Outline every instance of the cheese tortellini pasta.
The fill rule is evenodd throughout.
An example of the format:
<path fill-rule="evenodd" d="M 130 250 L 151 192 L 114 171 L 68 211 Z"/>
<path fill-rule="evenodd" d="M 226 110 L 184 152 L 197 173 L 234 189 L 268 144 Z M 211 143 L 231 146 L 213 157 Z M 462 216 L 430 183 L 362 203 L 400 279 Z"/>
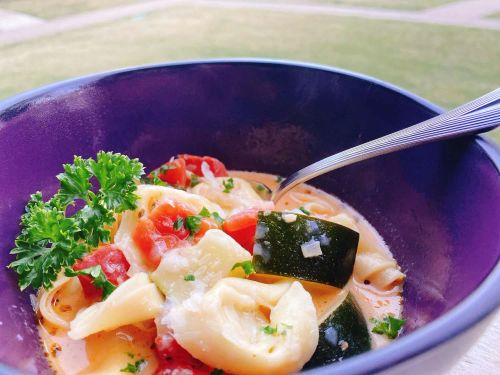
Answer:
<path fill-rule="evenodd" d="M 284 282 L 273 284 L 265 284 L 253 281 L 235 278 L 224 278 L 204 295 L 196 295 L 182 303 L 174 306 L 162 320 L 172 328 L 175 339 L 195 357 L 216 368 L 222 368 L 229 373 L 242 374 L 286 374 L 299 371 L 313 354 L 318 342 L 318 326 L 315 308 L 310 295 L 299 282 Z"/>

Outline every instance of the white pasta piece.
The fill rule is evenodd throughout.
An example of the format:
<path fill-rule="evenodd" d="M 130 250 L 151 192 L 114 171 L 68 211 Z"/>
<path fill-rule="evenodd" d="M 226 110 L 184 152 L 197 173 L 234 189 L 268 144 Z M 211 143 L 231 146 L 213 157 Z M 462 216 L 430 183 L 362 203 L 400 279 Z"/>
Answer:
<path fill-rule="evenodd" d="M 211 228 L 195 246 L 174 249 L 166 253 L 156 271 L 150 277 L 169 299 L 176 301 L 181 301 L 187 298 L 194 290 L 201 292 L 213 286 L 218 280 L 229 275 L 234 264 L 240 262 L 252 260 L 250 253 L 243 248 L 231 237 L 220 230 Z M 186 275 L 194 275 L 194 281 L 183 280 Z"/>
<path fill-rule="evenodd" d="M 162 311 L 164 299 L 161 294 L 145 273 L 138 273 L 118 286 L 116 290 L 104 301 L 96 303 L 85 309 L 81 310 L 70 324 L 70 330 L 67 335 L 75 340 L 84 338 L 92 334 L 103 330 L 108 331 L 126 325 L 141 322 L 155 317 Z"/>
<path fill-rule="evenodd" d="M 229 192 L 225 193 L 224 190 L 223 182 L 228 180 L 229 177 L 216 177 L 214 182 L 202 182 L 190 190 L 195 194 L 198 194 L 216 203 L 226 211 L 227 215 L 247 208 L 256 207 L 266 210 L 272 210 L 274 206 L 271 201 L 263 201 L 247 181 L 236 177 L 232 177 L 234 186 Z"/>
<path fill-rule="evenodd" d="M 224 278 L 203 296 L 195 295 L 181 304 L 174 305 L 161 321 L 173 330 L 174 337 L 180 345 L 201 361 L 216 368 L 221 368 L 230 373 L 245 375 L 262 374 L 286 374 L 298 372 L 311 357 L 317 347 L 319 334 L 315 308 L 310 295 L 299 282 L 284 282 L 273 284 L 265 284 L 245 279 L 231 278 Z M 262 328 L 269 326 L 267 332 Z"/>
<path fill-rule="evenodd" d="M 388 289 L 402 282 L 405 276 L 400 270 L 395 260 L 382 254 L 370 252 L 367 252 L 357 255 L 354 267 L 354 274 L 357 279 L 361 281 L 367 280 L 376 287 L 382 289 Z"/>
<path fill-rule="evenodd" d="M 359 232 L 359 229 L 356 224 L 355 220 L 346 214 L 342 213 L 337 215 L 329 217 L 328 220 L 338 224 L 342 225 L 355 231 Z"/>
<path fill-rule="evenodd" d="M 223 217 L 225 217 L 224 211 L 217 205 L 203 197 L 180 190 L 168 187 L 153 185 L 139 185 L 137 192 L 139 199 L 137 203 L 137 209 L 132 211 L 126 211 L 122 215 L 119 227 L 114 237 L 115 243 L 123 252 L 127 260 L 130 264 L 130 268 L 127 274 L 132 275 L 138 272 L 145 272 L 147 268 L 143 260 L 140 252 L 132 237 L 134 231 L 138 221 L 141 216 L 150 214 L 154 206 L 170 200 L 184 203 L 191 207 L 197 212 L 201 211 L 205 207 L 211 212 L 217 212 Z"/>
<path fill-rule="evenodd" d="M 45 288 L 40 289 L 39 300 L 38 305 L 40 313 L 43 316 L 44 320 L 60 328 L 69 328 L 69 322 L 60 317 L 54 309 L 53 305 L 52 300 L 56 293 L 69 282 L 73 280 L 65 276 L 59 276 L 53 284 L 52 288 L 48 292 Z"/>
<path fill-rule="evenodd" d="M 322 217 L 334 215 L 335 209 L 325 200 L 316 195 L 312 195 L 299 192 L 289 192 L 288 196 L 291 202 L 303 207 L 311 213 L 311 215 Z"/>

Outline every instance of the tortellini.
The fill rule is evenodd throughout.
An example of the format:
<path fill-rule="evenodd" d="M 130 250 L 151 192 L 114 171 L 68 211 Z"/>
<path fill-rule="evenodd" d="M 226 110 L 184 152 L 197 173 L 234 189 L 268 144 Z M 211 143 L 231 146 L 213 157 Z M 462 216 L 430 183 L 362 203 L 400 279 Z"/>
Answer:
<path fill-rule="evenodd" d="M 368 280 L 372 284 L 378 288 L 387 290 L 401 283 L 404 279 L 405 275 L 400 270 L 395 260 L 384 255 L 374 252 L 368 252 L 366 253 L 361 253 L 357 255 L 354 267 L 354 275 L 361 281 Z"/>
<path fill-rule="evenodd" d="M 318 327 L 315 308 L 310 295 L 299 282 L 283 282 L 272 284 L 266 284 L 240 278 L 224 278 L 205 294 L 195 294 L 181 304 L 174 304 L 162 319 L 162 323 L 168 325 L 173 331 L 175 339 L 196 358 L 216 368 L 223 368 L 225 372 L 241 374 L 284 374 L 298 372 L 312 356 L 318 343 Z"/>
<path fill-rule="evenodd" d="M 81 310 L 70 324 L 69 337 L 75 340 L 84 338 L 94 333 L 105 330 L 111 330 L 121 326 L 132 324 L 152 319 L 160 314 L 163 308 L 164 298 L 153 283 L 149 279 L 147 273 L 138 273 L 123 283 L 119 285 L 115 291 L 104 301 L 96 303 L 85 309 Z"/>
<path fill-rule="evenodd" d="M 197 212 L 201 211 L 205 207 L 211 212 L 216 212 L 225 217 L 224 211 L 217 205 L 203 197 L 180 190 L 169 187 L 153 185 L 138 185 L 137 194 L 139 197 L 137 204 L 138 208 L 133 211 L 127 211 L 122 214 L 120 224 L 114 237 L 115 243 L 122 251 L 130 264 L 129 275 L 132 275 L 138 272 L 143 272 L 147 270 L 137 246 L 132 237 L 139 218 L 144 215 L 148 216 L 155 206 L 169 200 L 185 203 L 191 207 Z"/>
<path fill-rule="evenodd" d="M 229 275 L 234 264 L 240 262 L 252 260 L 251 255 L 232 238 L 221 230 L 210 229 L 196 245 L 189 247 L 174 249 L 166 253 L 156 271 L 151 275 L 152 279 L 168 298 L 175 301 L 185 300 L 194 290 L 201 292 L 211 287 L 220 279 Z M 185 280 L 186 275 L 193 276 L 194 280 Z"/>
<path fill-rule="evenodd" d="M 229 191 L 225 192 L 223 183 L 228 181 L 228 177 L 218 177 L 211 180 L 207 180 L 197 185 L 191 190 L 194 194 L 198 194 L 216 203 L 225 210 L 227 214 L 248 208 L 257 207 L 266 210 L 271 210 L 275 206 L 269 201 L 264 201 L 261 198 L 247 181 L 236 177 L 232 177 L 233 185 L 234 185 Z"/>

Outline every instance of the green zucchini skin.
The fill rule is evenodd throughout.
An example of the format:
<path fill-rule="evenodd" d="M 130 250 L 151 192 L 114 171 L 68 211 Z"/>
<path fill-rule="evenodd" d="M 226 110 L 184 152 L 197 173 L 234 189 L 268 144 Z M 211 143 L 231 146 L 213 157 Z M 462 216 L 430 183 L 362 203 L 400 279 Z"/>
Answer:
<path fill-rule="evenodd" d="M 257 226 L 254 249 L 253 264 L 256 272 L 296 278 L 330 285 L 341 288 L 346 284 L 352 274 L 359 238 L 359 233 L 341 225 L 309 216 L 297 214 L 294 222 L 286 223 L 281 212 L 259 212 Z M 321 245 L 322 255 L 308 258 L 304 257 L 300 245 L 314 240 L 319 241 Z"/>
<path fill-rule="evenodd" d="M 321 366 L 335 362 L 369 351 L 371 348 L 371 340 L 366 321 L 353 296 L 349 293 L 341 304 L 319 327 L 319 341 L 315 352 L 310 360 L 303 368 L 307 369 Z M 348 344 L 341 344 L 345 342 Z"/>

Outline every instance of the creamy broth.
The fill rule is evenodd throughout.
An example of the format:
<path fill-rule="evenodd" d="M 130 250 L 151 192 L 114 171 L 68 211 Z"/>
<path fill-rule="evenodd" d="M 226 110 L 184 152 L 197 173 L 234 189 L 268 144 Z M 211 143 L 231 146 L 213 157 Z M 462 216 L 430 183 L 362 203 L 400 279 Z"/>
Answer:
<path fill-rule="evenodd" d="M 156 331 L 153 320 L 134 326 L 125 326 L 109 332 L 100 332 L 81 340 L 71 340 L 64 329 L 56 329 L 48 322 L 41 321 L 39 329 L 42 342 L 50 364 L 57 374 L 119 374 L 122 368 L 140 358 L 145 360 L 147 364 L 140 374 L 152 374 L 158 365 L 153 348 Z M 381 288 L 366 282 L 354 268 L 353 277 L 344 290 L 309 282 L 301 282 L 304 287 L 312 295 L 319 323 L 325 319 L 338 304 L 342 293 L 352 292 L 359 304 L 371 330 L 372 324 L 367 319 L 372 318 L 381 319 L 388 314 L 401 317 L 402 307 L 402 283 L 398 282 L 387 288 Z M 360 214 L 338 199 L 322 191 L 307 185 L 303 185 L 286 194 L 275 207 L 278 212 L 296 209 L 309 203 L 311 214 L 328 220 L 342 214 L 348 217 L 338 216 L 339 224 L 345 224 L 343 220 L 355 226 L 360 234 L 358 254 L 375 253 L 392 260 L 392 254 L 378 233 Z M 53 297 L 53 302 L 58 307 L 54 309 L 65 321 L 70 321 L 79 309 L 88 305 L 83 295 L 77 279 L 73 279 L 61 288 Z M 232 171 L 231 176 L 262 182 L 272 188 L 277 187 L 276 176 L 261 173 Z M 377 348 L 390 342 L 385 336 L 371 334 L 373 348 Z M 266 283 L 273 283 L 279 277 L 258 275 L 253 274 L 250 279 Z"/>

